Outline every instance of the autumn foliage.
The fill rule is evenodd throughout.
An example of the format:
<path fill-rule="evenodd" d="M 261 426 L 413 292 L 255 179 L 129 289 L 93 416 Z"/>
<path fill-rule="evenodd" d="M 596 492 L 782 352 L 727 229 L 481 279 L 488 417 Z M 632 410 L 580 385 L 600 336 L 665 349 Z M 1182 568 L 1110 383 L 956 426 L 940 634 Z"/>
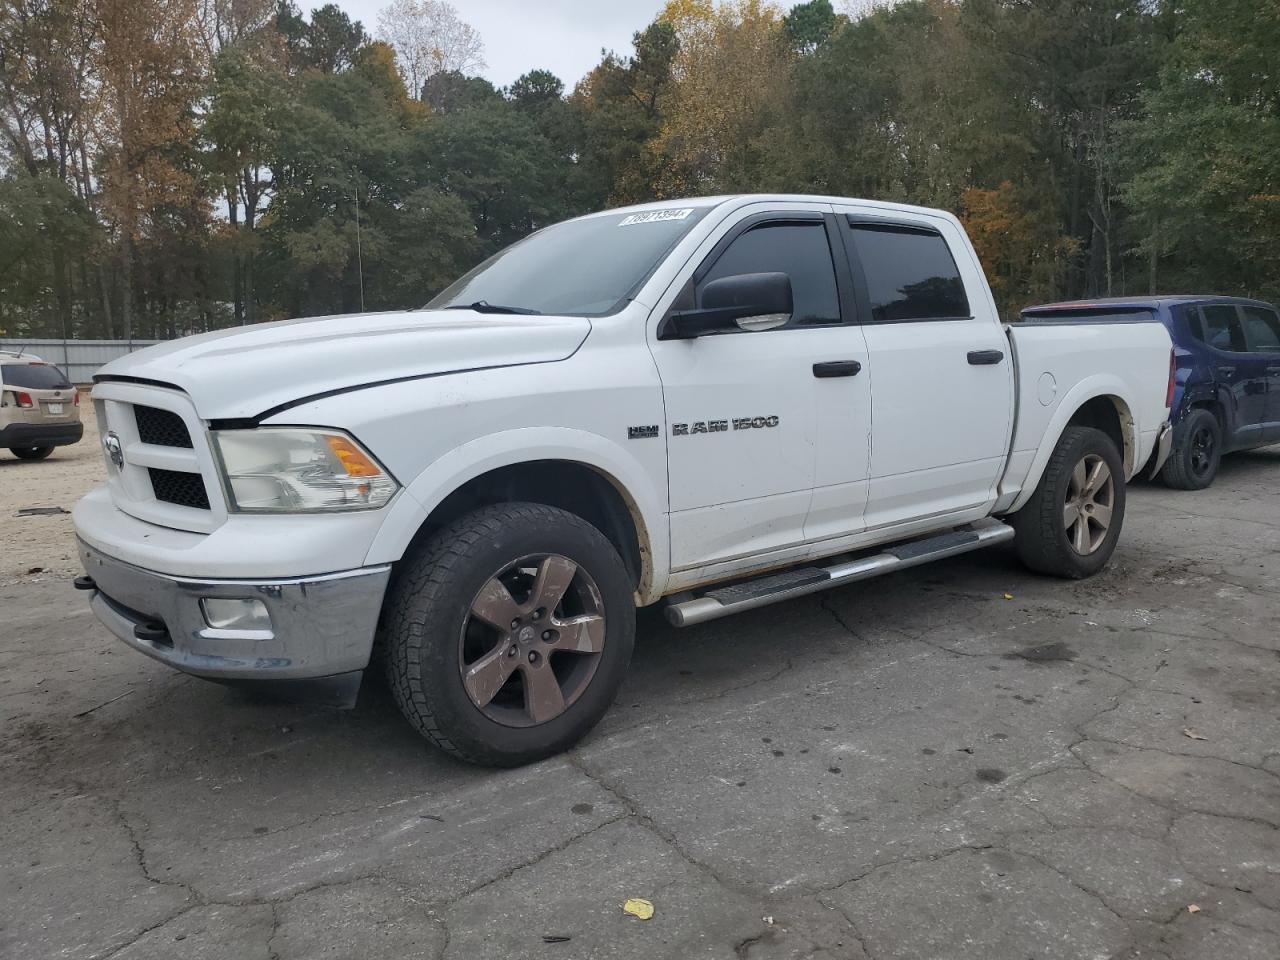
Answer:
<path fill-rule="evenodd" d="M 483 39 L 446 0 L 389 0 L 371 31 L 331 3 L 304 13 L 289 0 L 0 0 L 0 335 L 162 337 L 284 316 L 416 306 L 477 261 L 548 222 L 611 204 L 738 191 L 798 192 L 904 201 L 953 210 L 965 220 L 1004 312 L 1051 298 L 1188 289 L 1276 298 L 1280 290 L 1280 13 L 1253 0 L 870 0 L 779 4 L 758 0 L 671 0 L 626 50 L 609 52 L 576 84 L 534 68 L 503 89 L 482 78 Z"/>

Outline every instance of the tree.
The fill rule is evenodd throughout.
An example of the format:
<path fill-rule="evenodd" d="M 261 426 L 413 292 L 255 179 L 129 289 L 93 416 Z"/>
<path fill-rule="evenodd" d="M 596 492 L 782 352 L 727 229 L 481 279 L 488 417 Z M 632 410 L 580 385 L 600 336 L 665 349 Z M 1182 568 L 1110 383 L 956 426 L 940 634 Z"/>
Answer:
<path fill-rule="evenodd" d="M 271 184 L 268 164 L 276 149 L 282 90 L 288 91 L 282 64 L 234 45 L 216 54 L 201 135 L 208 152 L 208 166 L 217 183 L 227 208 L 231 236 L 229 247 L 233 271 L 233 313 L 237 323 L 252 323 L 256 317 L 255 262 L 258 244 L 255 234 L 260 216 L 264 213 Z"/>
<path fill-rule="evenodd" d="M 564 86 L 561 80 L 548 70 L 536 69 L 521 75 L 506 91 L 508 98 L 520 109 L 533 115 L 539 114 L 561 102 L 564 94 Z"/>
<path fill-rule="evenodd" d="M 1188 0 L 1179 6 L 1176 27 L 1160 78 L 1143 96 L 1145 115 L 1125 130 L 1123 201 L 1133 209 L 1148 266 L 1148 288 L 1177 286 L 1274 298 L 1280 295 L 1280 98 L 1274 63 L 1280 44 L 1280 12 L 1275 7 L 1233 0 Z"/>
<path fill-rule="evenodd" d="M 783 31 L 794 48 L 802 54 L 811 53 L 832 34 L 836 26 L 836 15 L 829 0 L 809 0 L 809 2 L 797 4 L 783 19 Z"/>
<path fill-rule="evenodd" d="M 394 0 L 378 14 L 379 36 L 394 49 L 403 77 L 412 97 L 422 100 L 423 88 L 429 78 L 441 73 L 469 74 L 484 66 L 483 43 L 478 32 L 461 18 L 453 5 L 443 0 Z"/>
<path fill-rule="evenodd" d="M 310 21 L 305 20 L 292 0 L 278 0 L 276 19 L 276 27 L 284 42 L 290 64 L 296 69 L 314 69 L 326 73 L 338 73 L 353 65 L 358 50 L 368 39 L 360 21 L 354 21 L 336 4 L 328 3 L 312 11 Z"/>
<path fill-rule="evenodd" d="M 91 74 L 99 34 L 93 7 L 84 0 L 6 0 L 0 8 L 0 88 L 6 109 L 0 112 L 0 131 L 7 154 L 30 175 L 50 178 L 80 198 L 85 214 L 92 219 L 96 188 L 90 156 L 94 148 L 91 111 L 95 96 Z M 88 246 L 79 245 L 74 253 L 56 238 L 47 247 L 50 286 L 55 298 L 49 326 L 65 336 L 73 330 L 73 262 L 79 260 L 82 288 L 89 286 Z M 37 192 L 58 209 L 45 211 L 51 220 L 62 220 L 61 190 L 39 185 Z M 102 309 L 109 313 L 109 304 L 104 296 Z"/>
<path fill-rule="evenodd" d="M 1083 259 L 1068 276 L 1068 293 L 1092 295 L 1117 292 L 1121 285 L 1124 214 L 1118 207 L 1117 137 L 1122 126 L 1141 114 L 1140 92 L 1155 80 L 1153 21 L 1150 0 L 1092 0 L 1067 4 L 1009 2 L 1005 0 L 965 0 L 966 19 L 983 55 L 976 63 L 986 84 L 998 84 L 1008 99 L 1034 121 L 1028 132 L 1037 153 L 1043 158 L 1052 191 L 1059 197 L 1064 232 L 1080 241 Z"/>
<path fill-rule="evenodd" d="M 1077 249 L 1078 240 L 1057 233 L 1052 207 L 1054 198 L 1037 190 L 1020 189 L 1006 180 L 994 189 L 972 187 L 963 192 L 961 213 L 968 233 L 978 253 L 999 308 L 1005 316 L 1016 316 L 1022 307 L 1054 299 L 1061 286 L 1067 265 Z"/>
<path fill-rule="evenodd" d="M 106 108 L 105 123 L 116 146 L 102 172 L 105 211 L 118 237 L 120 267 L 121 333 L 125 338 L 133 337 L 136 268 L 142 248 L 154 240 L 160 253 L 169 223 L 175 217 L 194 227 L 200 237 L 207 236 L 209 204 L 202 192 L 195 155 L 195 102 L 201 91 L 204 63 L 194 0 L 99 0 L 102 46 L 100 71 Z"/>
<path fill-rule="evenodd" d="M 575 193 L 586 205 L 598 207 L 606 202 L 634 202 L 654 197 L 655 160 L 646 147 L 659 130 L 673 84 L 672 69 L 679 45 L 673 24 L 658 20 L 633 36 L 633 55 L 625 58 L 608 52 L 599 65 L 582 80 L 570 101 L 580 127 Z"/>
<path fill-rule="evenodd" d="M 777 115 L 789 90 L 792 54 L 784 40 L 779 9 L 756 0 L 725 0 L 718 7 L 702 0 L 671 0 L 660 17 L 673 26 L 680 49 L 672 64 L 673 85 L 663 122 L 650 148 L 658 161 L 657 191 L 661 196 L 752 189 L 756 181 L 761 149 L 760 134 Z"/>
<path fill-rule="evenodd" d="M 468 77 L 457 71 L 446 71 L 431 75 L 425 82 L 420 93 L 420 99 L 433 113 L 445 114 L 501 100 L 501 94 L 490 82 L 482 77 Z"/>
<path fill-rule="evenodd" d="M 530 119 L 500 99 L 447 114 L 425 125 L 415 139 L 415 161 L 431 170 L 431 181 L 442 190 L 463 200 L 469 209 L 481 247 L 487 254 L 564 215 L 563 198 L 555 191 L 555 152 Z"/>

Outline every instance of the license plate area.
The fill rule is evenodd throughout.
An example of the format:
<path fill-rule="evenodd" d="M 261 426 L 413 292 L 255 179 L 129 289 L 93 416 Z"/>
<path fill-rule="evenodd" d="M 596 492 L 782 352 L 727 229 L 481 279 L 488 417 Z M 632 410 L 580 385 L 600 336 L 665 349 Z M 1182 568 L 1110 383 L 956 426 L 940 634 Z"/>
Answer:
<path fill-rule="evenodd" d="M 62 415 L 64 412 L 64 403 L 58 402 L 51 402 L 46 404 L 47 413 L 51 415 Z"/>

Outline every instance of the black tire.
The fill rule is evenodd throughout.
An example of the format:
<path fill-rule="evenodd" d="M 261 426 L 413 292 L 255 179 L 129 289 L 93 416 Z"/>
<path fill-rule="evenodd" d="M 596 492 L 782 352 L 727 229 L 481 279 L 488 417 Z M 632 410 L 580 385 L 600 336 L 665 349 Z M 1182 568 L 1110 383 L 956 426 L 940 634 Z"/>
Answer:
<path fill-rule="evenodd" d="M 1221 459 L 1222 429 L 1217 417 L 1207 409 L 1197 408 L 1188 412 L 1175 428 L 1170 455 L 1158 477 L 1167 486 L 1174 489 L 1195 490 L 1207 488 L 1213 481 L 1218 471 Z"/>
<path fill-rule="evenodd" d="M 538 504 L 510 503 L 481 508 L 444 528 L 403 561 L 389 592 L 384 611 L 386 667 L 393 696 L 410 723 L 436 746 L 465 761 L 489 766 L 517 766 L 564 751 L 588 733 L 608 710 L 624 678 L 635 642 L 635 611 L 632 582 L 614 546 L 594 526 L 566 511 Z M 476 621 L 472 613 L 481 591 L 524 558 L 553 555 L 576 563 L 574 578 L 585 572 L 604 619 L 601 648 L 585 681 L 579 678 L 576 696 L 552 719 L 516 727 L 493 719 L 469 694 L 462 677 L 469 664 L 466 650 Z M 544 653 L 546 670 L 558 675 L 566 658 L 577 671 L 578 652 Z M 524 690 L 525 653 L 516 656 L 510 680 Z M 490 654 L 509 642 L 515 650 L 515 634 L 490 648 Z M 529 656 L 530 664 L 538 654 L 531 646 Z M 529 612 L 531 620 L 544 612 Z"/>
<path fill-rule="evenodd" d="M 13 447 L 9 448 L 11 453 L 19 459 L 34 461 L 42 460 L 48 457 L 54 450 L 54 446 L 40 446 L 36 447 Z"/>
<path fill-rule="evenodd" d="M 1015 545 L 1022 561 L 1032 570 L 1045 574 L 1074 579 L 1090 577 L 1105 566 L 1114 551 L 1122 527 L 1125 504 L 1125 478 L 1122 458 L 1111 438 L 1097 429 L 1085 427 L 1068 427 L 1061 436 L 1037 488 L 1026 504 L 1010 518 L 1015 531 Z M 1073 474 L 1080 465 L 1095 464 L 1099 461 L 1105 464 L 1112 478 L 1107 527 L 1093 530 L 1089 520 L 1085 520 L 1085 538 L 1097 537 L 1096 546 L 1090 542 L 1088 552 L 1083 553 L 1073 545 L 1066 518 L 1069 497 L 1073 500 Z"/>

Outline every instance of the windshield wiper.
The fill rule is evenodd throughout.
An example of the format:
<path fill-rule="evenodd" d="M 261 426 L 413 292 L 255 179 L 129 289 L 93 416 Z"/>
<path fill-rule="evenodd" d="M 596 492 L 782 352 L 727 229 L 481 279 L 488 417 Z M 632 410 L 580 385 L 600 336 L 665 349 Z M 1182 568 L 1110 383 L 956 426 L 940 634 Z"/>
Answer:
<path fill-rule="evenodd" d="M 453 304 L 444 309 L 456 310 L 465 309 L 485 314 L 504 314 L 541 315 L 541 311 L 522 307 L 491 304 L 483 299 L 467 304 Z"/>

